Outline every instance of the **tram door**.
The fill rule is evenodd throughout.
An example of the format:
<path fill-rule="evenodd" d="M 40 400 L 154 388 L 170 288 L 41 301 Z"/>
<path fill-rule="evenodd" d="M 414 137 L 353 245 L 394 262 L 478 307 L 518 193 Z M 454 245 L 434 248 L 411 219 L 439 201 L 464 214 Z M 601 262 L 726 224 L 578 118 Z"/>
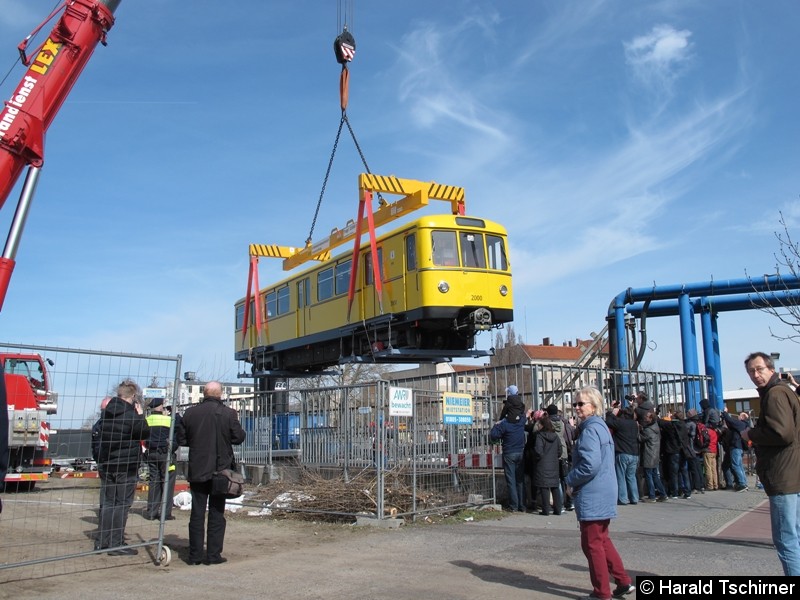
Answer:
<path fill-rule="evenodd" d="M 306 335 L 309 326 L 310 286 L 310 282 L 309 278 L 304 278 L 297 282 L 297 308 L 296 315 L 297 321 L 296 328 L 298 337 Z"/>
<path fill-rule="evenodd" d="M 417 237 L 416 233 L 410 233 L 404 239 L 405 268 L 404 270 L 403 291 L 405 302 L 405 307 L 418 307 L 420 303 L 420 297 L 417 258 Z"/>

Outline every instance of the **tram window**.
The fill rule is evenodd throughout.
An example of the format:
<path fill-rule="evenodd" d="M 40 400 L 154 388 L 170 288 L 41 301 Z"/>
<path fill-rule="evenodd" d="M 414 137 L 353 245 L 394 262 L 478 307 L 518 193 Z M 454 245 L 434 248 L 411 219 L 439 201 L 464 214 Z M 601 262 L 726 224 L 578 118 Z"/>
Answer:
<path fill-rule="evenodd" d="M 372 285 L 374 282 L 371 252 L 368 251 L 364 256 L 365 279 L 366 285 Z M 381 281 L 384 281 L 383 263 L 382 252 L 382 248 L 377 248 L 379 270 Z"/>
<path fill-rule="evenodd" d="M 244 317 L 245 305 L 243 304 L 236 307 L 235 322 L 235 326 L 236 330 L 242 330 L 244 322 Z M 254 311 L 254 302 L 251 300 L 250 305 L 249 325 L 253 325 L 255 320 Z"/>
<path fill-rule="evenodd" d="M 508 261 L 503 238 L 491 235 L 487 235 L 487 246 L 489 265 L 489 269 L 501 270 L 505 271 L 508 270 Z"/>
<path fill-rule="evenodd" d="M 289 288 L 290 287 L 286 286 L 278 290 L 277 295 L 277 314 L 285 314 L 289 312 L 290 304 L 290 295 Z"/>
<path fill-rule="evenodd" d="M 333 295 L 333 267 L 322 271 L 318 274 L 317 287 L 317 300 L 322 301 L 331 298 Z"/>
<path fill-rule="evenodd" d="M 486 264 L 483 235 L 478 233 L 470 232 L 461 232 L 460 237 L 462 257 L 462 265 L 466 267 L 485 268 Z"/>
<path fill-rule="evenodd" d="M 406 263 L 406 270 L 411 271 L 417 269 L 416 244 L 416 235 L 412 233 L 408 235 L 405 239 Z"/>
<path fill-rule="evenodd" d="M 235 330 L 241 330 L 243 325 L 244 319 L 244 305 L 236 306 L 235 315 Z"/>
<path fill-rule="evenodd" d="M 459 266 L 456 235 L 455 231 L 432 231 L 433 262 L 435 266 Z"/>
<path fill-rule="evenodd" d="M 266 294 L 265 309 L 265 315 L 269 318 L 276 316 L 278 314 L 277 309 L 277 293 L 273 291 Z"/>
<path fill-rule="evenodd" d="M 346 293 L 348 289 L 351 269 L 351 260 L 347 260 L 347 261 L 337 264 L 335 268 L 335 294 L 338 295 Z"/>

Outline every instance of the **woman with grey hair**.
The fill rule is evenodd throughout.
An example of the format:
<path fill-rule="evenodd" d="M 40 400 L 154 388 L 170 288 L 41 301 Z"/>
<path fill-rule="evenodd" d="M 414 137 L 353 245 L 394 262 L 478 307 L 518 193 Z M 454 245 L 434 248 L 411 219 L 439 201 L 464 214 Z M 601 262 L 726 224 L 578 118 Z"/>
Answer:
<path fill-rule="evenodd" d="M 582 550 L 587 558 L 593 592 L 582 600 L 608 600 L 613 597 L 620 598 L 635 591 L 631 578 L 626 571 L 621 559 L 609 536 L 610 519 L 617 517 L 617 484 L 615 470 L 615 448 L 611 434 L 603 418 L 605 412 L 603 397 L 597 388 L 589 386 L 579 390 L 574 397 L 573 405 L 579 420 L 573 452 L 573 466 L 565 479 L 572 496 L 576 515 L 580 526 Z M 609 574 L 613 577 L 617 585 L 612 593 Z"/>

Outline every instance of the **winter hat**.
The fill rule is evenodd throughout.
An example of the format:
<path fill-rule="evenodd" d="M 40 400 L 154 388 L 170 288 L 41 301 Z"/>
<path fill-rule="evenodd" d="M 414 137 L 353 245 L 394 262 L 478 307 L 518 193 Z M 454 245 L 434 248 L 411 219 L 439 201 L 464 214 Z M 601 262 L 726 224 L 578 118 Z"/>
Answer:
<path fill-rule="evenodd" d="M 697 416 L 697 414 L 698 414 L 696 409 L 689 409 L 686 414 L 687 418 L 691 418 Z"/>
<path fill-rule="evenodd" d="M 556 405 L 552 404 L 548 406 L 547 405 L 546 411 L 548 415 L 553 416 L 558 414 L 558 408 Z"/>
<path fill-rule="evenodd" d="M 149 407 L 150 409 L 154 409 L 162 406 L 164 402 L 164 398 L 154 398 L 150 403 Z"/>
<path fill-rule="evenodd" d="M 508 396 L 512 395 L 516 395 L 519 393 L 516 385 L 511 385 L 506 388 L 506 395 Z"/>
<path fill-rule="evenodd" d="M 700 406 L 703 410 L 707 410 L 708 409 L 710 405 L 708 400 L 706 399 L 702 399 L 700 402 Z"/>

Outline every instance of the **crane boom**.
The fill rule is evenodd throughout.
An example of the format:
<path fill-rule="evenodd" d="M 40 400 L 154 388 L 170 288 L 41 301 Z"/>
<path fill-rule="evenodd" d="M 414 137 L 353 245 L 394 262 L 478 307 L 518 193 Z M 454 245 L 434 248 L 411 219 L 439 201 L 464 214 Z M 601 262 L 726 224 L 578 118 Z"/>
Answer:
<path fill-rule="evenodd" d="M 24 64 L 29 68 L 0 112 L 0 205 L 1 209 L 26 166 L 35 171 L 43 164 L 45 134 L 86 65 L 98 43 L 105 44 L 106 34 L 114 24 L 114 12 L 122 0 L 66 0 L 63 4 L 63 12 L 45 40 L 30 57 L 25 53 L 30 36 L 18 46 Z M 13 268 L 17 245 L 35 185 L 25 185 L 6 246 L 0 261 L 0 310 L 4 301 Z"/>

